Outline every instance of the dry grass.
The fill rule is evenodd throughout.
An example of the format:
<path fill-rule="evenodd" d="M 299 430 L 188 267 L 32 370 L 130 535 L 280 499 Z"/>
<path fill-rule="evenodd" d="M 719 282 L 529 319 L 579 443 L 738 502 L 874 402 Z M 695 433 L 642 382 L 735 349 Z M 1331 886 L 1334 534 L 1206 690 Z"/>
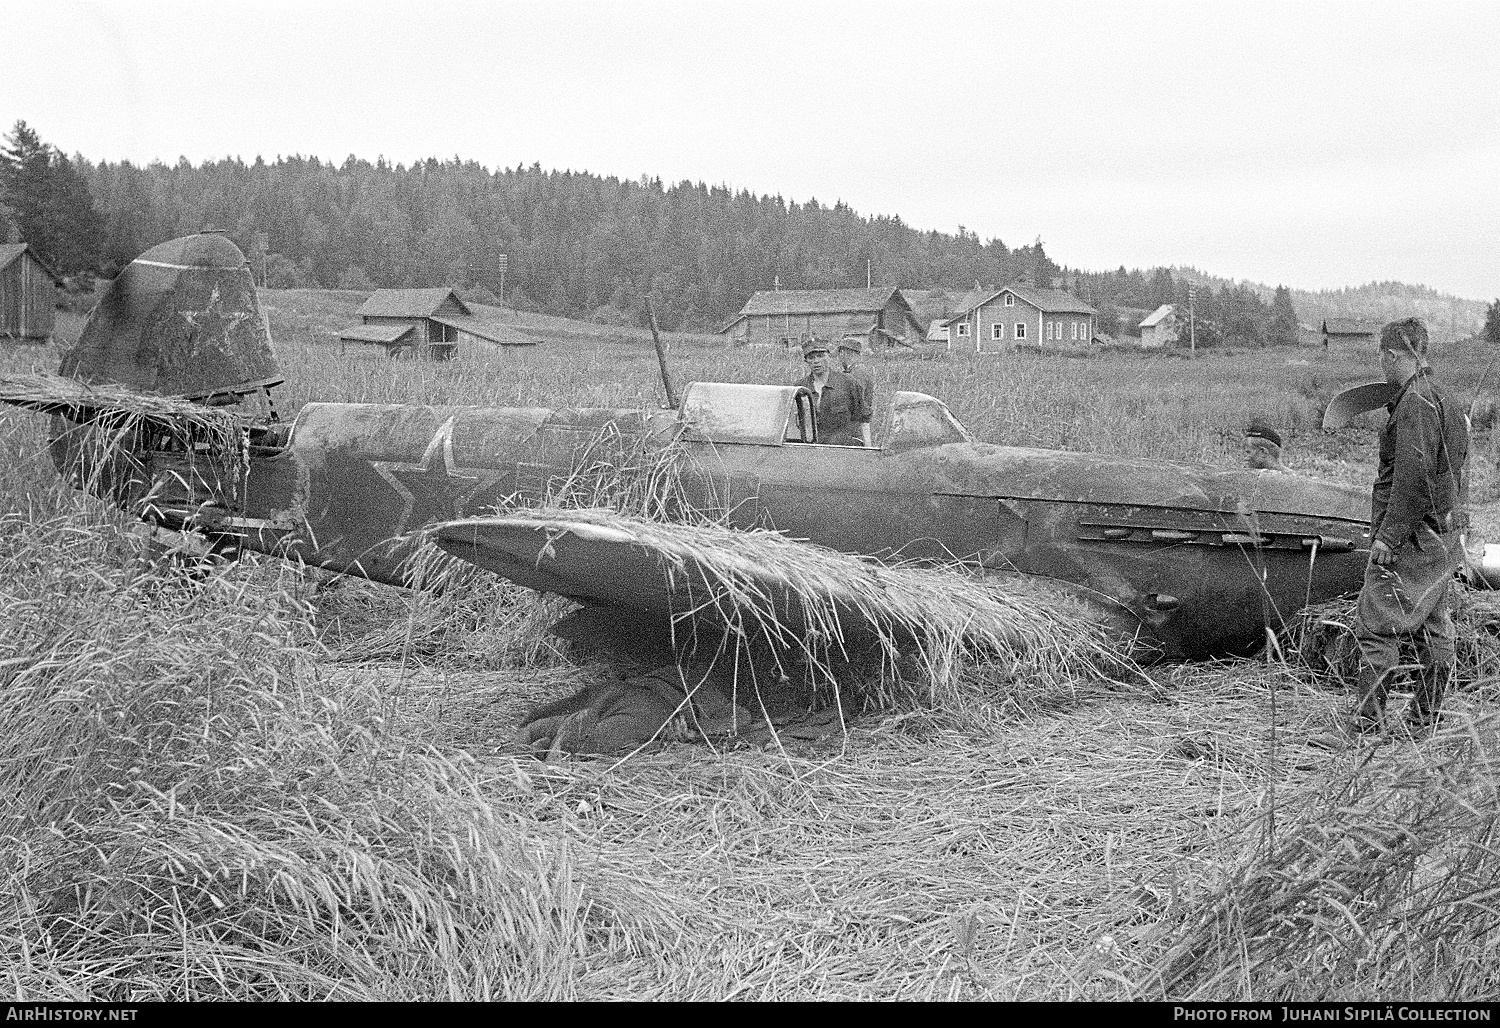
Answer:
<path fill-rule="evenodd" d="M 969 663 L 948 698 L 850 720 L 847 734 L 765 750 L 669 745 L 624 761 L 538 762 L 508 741 L 523 710 L 604 671 L 573 667 L 539 630 L 553 610 L 517 590 L 477 580 L 439 594 L 412 595 L 364 583 L 316 583 L 275 564 L 244 563 L 195 580 L 142 550 L 111 516 L 53 485 L 42 418 L 25 414 L 0 426 L 0 721 L 0 883 L 4 990 L 16 999 L 281 997 L 762 998 L 1493 997 L 1494 733 L 1484 686 L 1456 699 L 1449 729 L 1435 742 L 1332 755 L 1305 746 L 1342 702 L 1293 670 L 1252 662 L 1165 668 L 1128 686 L 1103 682 L 1085 666 Z M 1237 464 L 1239 419 L 1252 407 L 1292 425 L 1293 465 L 1362 481 L 1368 474 L 1369 428 L 1325 439 L 1308 429 L 1322 396 L 1369 373 L 1357 366 L 1290 365 L 1278 354 L 1167 363 L 1134 358 L 890 361 L 876 368 L 881 388 L 916 388 L 943 397 L 981 438 Z M 300 328 L 279 336 L 296 407 L 308 399 L 524 404 L 653 402 L 655 365 L 649 350 L 591 337 L 437 366 L 343 367 Z M 789 380 L 792 362 L 678 339 L 673 356 L 680 379 Z M 0 371 L 55 368 L 55 354 L 33 348 L 7 357 Z M 1480 440 L 1481 471 L 1495 481 L 1492 443 Z"/>
<path fill-rule="evenodd" d="M 851 708 L 886 706 L 917 691 L 925 703 L 958 704 L 965 670 L 981 662 L 988 673 L 1009 678 L 1110 677 L 1134 674 L 1126 653 L 1130 639 L 1120 639 L 1094 609 L 1060 591 L 1018 590 L 1015 581 L 991 582 L 953 570 L 888 565 L 791 539 L 772 530 L 736 530 L 716 523 L 670 523 L 604 509 L 551 508 L 507 513 L 504 521 L 548 533 L 599 536 L 626 541 L 657 556 L 684 602 L 674 630 L 699 640 L 697 647 L 729 653 L 730 664 L 737 664 L 741 648 L 758 641 L 814 672 L 813 689 L 827 689 L 842 710 L 844 703 L 835 669 L 874 646 L 882 669 Z"/>

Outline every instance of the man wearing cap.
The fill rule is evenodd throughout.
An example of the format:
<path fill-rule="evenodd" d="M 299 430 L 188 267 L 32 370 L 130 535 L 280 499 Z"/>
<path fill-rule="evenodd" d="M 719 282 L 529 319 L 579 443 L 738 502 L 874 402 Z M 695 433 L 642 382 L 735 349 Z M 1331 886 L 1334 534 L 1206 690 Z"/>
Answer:
<path fill-rule="evenodd" d="M 1247 463 L 1251 469 L 1261 470 L 1285 471 L 1281 461 L 1282 447 L 1282 438 L 1276 430 L 1260 418 L 1253 418 L 1246 429 L 1244 441 L 1244 450 Z"/>
<path fill-rule="evenodd" d="M 868 437 L 870 414 L 862 402 L 860 387 L 854 378 L 835 367 L 826 343 L 813 337 L 803 343 L 803 355 L 808 367 L 808 373 L 798 384 L 816 398 L 818 443 L 838 445 L 863 446 Z"/>
<path fill-rule="evenodd" d="M 1454 662 L 1454 630 L 1449 601 L 1450 581 L 1464 557 L 1459 535 L 1465 516 L 1466 488 L 1464 472 L 1469 446 L 1467 418 L 1432 379 L 1427 357 L 1428 334 L 1420 319 L 1410 318 L 1384 325 L 1380 340 L 1380 363 L 1387 382 L 1401 389 L 1387 406 L 1389 415 L 1379 441 L 1379 466 L 1373 487 L 1370 556 L 1358 605 L 1356 634 L 1362 658 L 1356 698 L 1346 726 L 1351 735 L 1381 731 L 1391 679 L 1397 671 L 1402 639 L 1414 640 L 1423 659 L 1405 719 L 1413 735 L 1428 732 L 1437 718 Z"/>
<path fill-rule="evenodd" d="M 856 358 L 863 352 L 863 338 L 859 336 L 845 336 L 838 342 L 838 359 L 844 372 L 854 379 L 860 390 L 860 404 L 865 416 L 862 426 L 862 443 L 867 447 L 871 445 L 871 424 L 874 408 L 874 385 L 872 377 L 867 370 L 856 362 Z"/>

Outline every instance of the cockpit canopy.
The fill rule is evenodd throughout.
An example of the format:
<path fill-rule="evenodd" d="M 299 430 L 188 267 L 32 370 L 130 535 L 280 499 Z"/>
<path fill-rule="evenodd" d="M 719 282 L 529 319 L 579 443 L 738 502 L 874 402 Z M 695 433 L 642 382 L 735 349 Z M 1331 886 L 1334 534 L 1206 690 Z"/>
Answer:
<path fill-rule="evenodd" d="M 807 445 L 798 415 L 798 386 L 693 382 L 685 389 L 681 406 L 682 437 L 684 441 L 774 446 Z M 971 436 L 938 399 L 918 392 L 898 391 L 891 397 L 889 429 L 875 439 L 877 448 L 895 451 L 973 441 Z"/>

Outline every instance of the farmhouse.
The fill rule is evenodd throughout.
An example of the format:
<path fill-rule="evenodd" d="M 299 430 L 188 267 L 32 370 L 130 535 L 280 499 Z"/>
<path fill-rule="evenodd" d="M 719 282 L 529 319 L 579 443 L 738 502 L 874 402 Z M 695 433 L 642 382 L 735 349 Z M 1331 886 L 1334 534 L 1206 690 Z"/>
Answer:
<path fill-rule="evenodd" d="M 1140 345 L 1145 348 L 1158 348 L 1177 344 L 1181 327 L 1174 305 L 1164 303 L 1139 323 L 1140 335 Z"/>
<path fill-rule="evenodd" d="M 446 360 L 452 357 L 461 343 L 478 341 L 507 346 L 534 346 L 536 341 L 509 327 L 477 318 L 450 287 L 423 289 L 382 289 L 375 292 L 358 311 L 363 323 L 340 331 L 340 341 L 347 352 L 379 347 L 392 356 Z"/>
<path fill-rule="evenodd" d="M 1373 326 L 1355 319 L 1329 318 L 1323 321 L 1321 326 L 1322 344 L 1326 350 L 1331 344 L 1355 347 L 1367 344 L 1373 347 L 1378 330 Z"/>
<path fill-rule="evenodd" d="M 964 307 L 946 322 L 955 346 L 973 346 L 976 352 L 1001 352 L 1017 345 L 1040 345 L 1065 343 L 1088 344 L 1092 341 L 1097 310 L 1064 290 L 1013 284 L 992 292 L 966 299 Z"/>
<path fill-rule="evenodd" d="M 718 330 L 736 345 L 779 345 L 793 348 L 809 337 L 832 340 L 854 335 L 865 337 L 870 350 L 897 345 L 914 346 L 924 339 L 925 333 L 899 289 L 892 287 L 870 289 L 756 291 L 738 314 Z"/>
<path fill-rule="evenodd" d="M 26 243 L 0 244 L 0 338 L 11 338 L 44 343 L 53 333 L 58 287 L 63 284 L 60 276 L 44 263 Z"/>

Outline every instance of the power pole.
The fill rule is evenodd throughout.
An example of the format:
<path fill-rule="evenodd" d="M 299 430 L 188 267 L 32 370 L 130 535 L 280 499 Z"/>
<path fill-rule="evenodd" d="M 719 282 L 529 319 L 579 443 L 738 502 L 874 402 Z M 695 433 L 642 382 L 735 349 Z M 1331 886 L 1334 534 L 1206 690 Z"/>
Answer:
<path fill-rule="evenodd" d="M 500 289 L 499 293 L 500 307 L 504 305 L 505 278 L 508 262 L 508 255 L 503 253 L 498 256 L 498 267 L 500 279 Z"/>
<path fill-rule="evenodd" d="M 258 253 L 260 262 L 261 280 L 261 288 L 267 288 L 267 267 L 268 233 L 264 232 L 257 232 L 254 237 L 255 249 Z"/>
<path fill-rule="evenodd" d="M 1195 311 L 1194 311 L 1196 287 L 1193 283 L 1189 283 L 1189 290 L 1190 342 L 1190 355 L 1195 357 L 1196 351 L 1195 322 Z"/>
<path fill-rule="evenodd" d="M 867 277 L 866 289 L 868 290 L 872 288 L 871 277 L 871 261 L 867 258 L 867 266 L 866 270 L 867 272 L 866 279 Z"/>

